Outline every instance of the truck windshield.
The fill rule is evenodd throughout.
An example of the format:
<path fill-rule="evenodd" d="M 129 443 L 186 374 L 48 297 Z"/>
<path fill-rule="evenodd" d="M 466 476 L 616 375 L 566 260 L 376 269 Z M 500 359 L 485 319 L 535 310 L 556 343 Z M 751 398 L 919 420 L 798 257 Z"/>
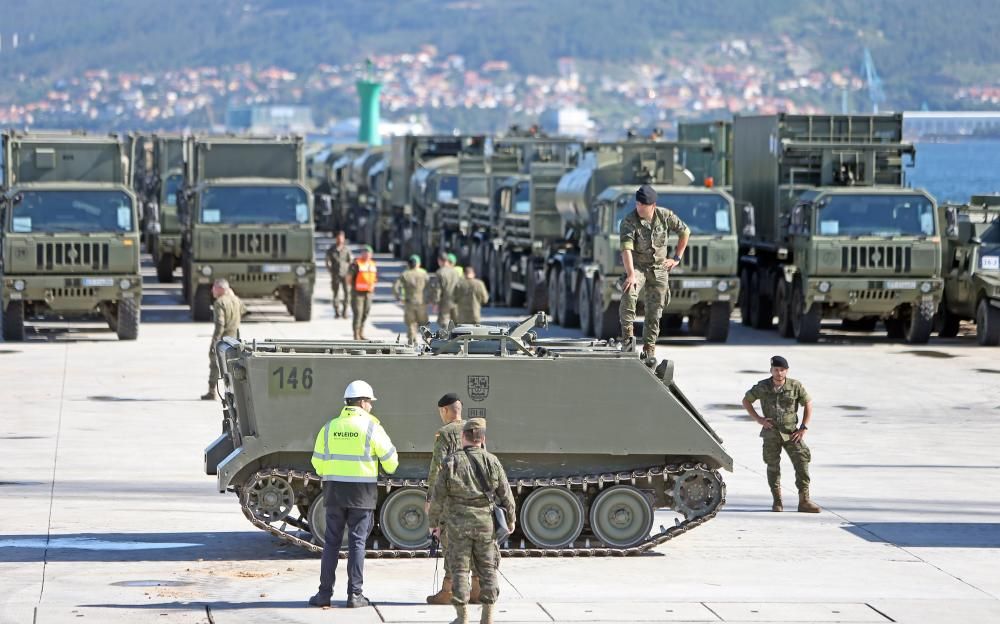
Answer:
<path fill-rule="evenodd" d="M 303 190 L 294 186 L 217 186 L 208 188 L 202 193 L 201 204 L 201 222 L 207 224 L 225 224 L 229 225 L 252 224 L 304 224 L 309 222 L 309 214 L 307 198 Z"/>
<path fill-rule="evenodd" d="M 13 205 L 10 220 L 10 231 L 14 233 L 95 232 L 133 232 L 133 205 L 128 193 L 106 189 L 106 191 L 24 191 L 20 193 L 20 200 Z"/>
<path fill-rule="evenodd" d="M 183 176 L 179 174 L 175 174 L 167 177 L 164 186 L 164 205 L 177 206 L 177 195 L 183 183 Z"/>
<path fill-rule="evenodd" d="M 657 197 L 658 206 L 671 210 L 688 226 L 693 235 L 720 235 L 732 233 L 731 206 L 724 196 L 706 193 L 665 193 Z M 633 196 L 617 208 L 615 219 L 615 232 L 619 231 L 622 220 L 635 209 L 635 200 Z"/>
<path fill-rule="evenodd" d="M 816 216 L 816 233 L 820 236 L 873 236 L 880 237 L 903 236 L 931 236 L 935 234 L 934 207 L 928 199 L 920 195 L 904 194 L 893 195 L 881 194 L 866 195 L 862 194 L 831 195 L 822 202 Z"/>

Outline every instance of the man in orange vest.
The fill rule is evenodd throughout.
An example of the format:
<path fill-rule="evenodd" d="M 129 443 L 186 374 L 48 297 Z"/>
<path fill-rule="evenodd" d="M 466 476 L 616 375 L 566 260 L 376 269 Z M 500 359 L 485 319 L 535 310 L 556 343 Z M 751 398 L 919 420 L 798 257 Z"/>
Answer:
<path fill-rule="evenodd" d="M 350 266 L 348 273 L 348 281 L 351 287 L 351 307 L 353 315 L 353 331 L 355 340 L 365 340 L 363 333 L 365 323 L 369 314 L 377 280 L 377 269 L 372 256 L 373 248 L 366 245 L 363 249 L 360 256 Z"/>

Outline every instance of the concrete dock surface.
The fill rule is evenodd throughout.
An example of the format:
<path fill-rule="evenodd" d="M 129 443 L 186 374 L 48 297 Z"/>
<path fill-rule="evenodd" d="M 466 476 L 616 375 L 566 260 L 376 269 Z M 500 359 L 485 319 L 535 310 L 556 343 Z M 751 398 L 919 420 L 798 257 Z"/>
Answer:
<path fill-rule="evenodd" d="M 971 334 L 918 346 L 889 341 L 883 334 L 851 333 L 826 325 L 821 343 L 805 346 L 733 321 L 729 343 L 713 346 L 683 335 L 661 339 L 657 356 L 675 361 L 675 381 L 722 437 L 737 466 L 725 474 L 728 503 L 715 519 L 641 556 L 592 558 L 504 558 L 497 622 L 1000 622 L 1000 350 L 977 346 Z M 443 570 L 431 559 L 366 561 L 364 588 L 375 607 L 346 610 L 342 566 L 333 609 L 312 609 L 305 603 L 318 584 L 319 559 L 255 529 L 246 521 L 233 494 L 220 494 L 202 466 L 202 451 L 220 432 L 220 403 L 198 400 L 206 385 L 211 324 L 191 323 L 177 284 L 158 284 L 147 257 L 140 340 L 120 343 L 103 324 L 48 322 L 30 328 L 25 343 L 0 343 L 0 624 L 106 623 L 450 622 L 453 609 L 423 604 Z M 814 418 L 806 439 L 812 450 L 812 492 L 823 513 L 795 514 L 793 471 L 784 458 L 785 513 L 772 513 L 757 428 L 739 406 L 745 390 L 767 375 L 769 356 L 782 353 L 814 399 Z M 333 319 L 328 276 L 319 274 L 311 323 L 295 323 L 278 303 L 254 302 L 241 330 L 243 338 L 350 338 L 350 320 Z M 379 256 L 382 274 L 368 337 L 405 335 L 401 311 L 388 290 L 401 264 Z M 483 322 L 521 320 L 524 311 L 489 307 Z M 571 337 L 579 332 L 553 327 L 542 335 Z M 428 436 L 433 433 L 437 416 L 428 406 Z"/>

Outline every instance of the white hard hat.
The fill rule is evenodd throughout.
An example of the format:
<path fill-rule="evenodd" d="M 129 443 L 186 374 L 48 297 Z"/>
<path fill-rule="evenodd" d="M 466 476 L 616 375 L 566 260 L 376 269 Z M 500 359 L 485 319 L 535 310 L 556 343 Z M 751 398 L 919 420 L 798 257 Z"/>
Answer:
<path fill-rule="evenodd" d="M 354 380 L 347 387 L 344 394 L 344 400 L 349 399 L 368 398 L 374 401 L 376 400 L 372 386 L 365 381 L 361 380 Z"/>

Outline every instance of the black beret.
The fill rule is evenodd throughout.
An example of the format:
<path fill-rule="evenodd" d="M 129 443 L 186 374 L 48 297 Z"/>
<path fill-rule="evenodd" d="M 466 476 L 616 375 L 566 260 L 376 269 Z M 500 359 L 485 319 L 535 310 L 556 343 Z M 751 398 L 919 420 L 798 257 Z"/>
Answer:
<path fill-rule="evenodd" d="M 638 203 L 649 205 L 651 204 L 655 204 L 657 199 L 657 192 L 649 185 L 642 185 L 636 192 L 635 198 Z"/>
<path fill-rule="evenodd" d="M 446 407 L 451 405 L 459 401 L 459 397 L 454 393 L 447 393 L 440 398 L 438 402 L 438 407 Z"/>
<path fill-rule="evenodd" d="M 773 356 L 770 361 L 771 367 L 784 368 L 786 369 L 789 368 L 788 361 L 784 357 L 780 356 Z"/>

